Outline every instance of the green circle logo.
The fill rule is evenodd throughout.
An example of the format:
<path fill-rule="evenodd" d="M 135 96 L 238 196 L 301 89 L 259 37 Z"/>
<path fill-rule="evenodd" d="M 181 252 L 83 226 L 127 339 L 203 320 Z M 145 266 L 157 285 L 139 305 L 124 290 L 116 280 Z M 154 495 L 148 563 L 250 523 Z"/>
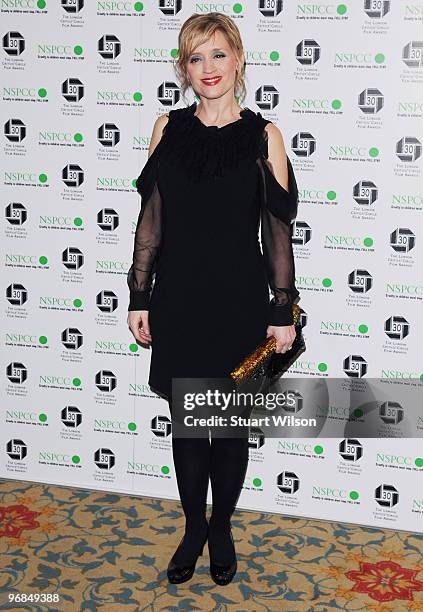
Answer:
<path fill-rule="evenodd" d="M 79 387 L 81 385 L 81 381 L 80 379 L 76 377 L 77 378 L 73 378 L 72 383 L 74 386 Z"/>
<path fill-rule="evenodd" d="M 362 409 L 360 408 L 356 408 L 353 412 L 354 419 L 355 418 L 359 418 L 363 417 L 364 413 Z"/>
<path fill-rule="evenodd" d="M 40 336 L 39 339 L 39 343 L 43 345 L 47 343 L 47 337 L 45 336 Z"/>
<path fill-rule="evenodd" d="M 38 93 L 39 97 L 44 98 L 47 96 L 47 90 L 44 88 L 40 88 L 38 91 Z"/>
<path fill-rule="evenodd" d="M 351 500 L 357 500 L 359 497 L 359 493 L 356 491 L 350 491 L 349 496 Z"/>
<path fill-rule="evenodd" d="M 39 259 L 39 263 L 43 265 L 47 264 L 48 260 L 49 259 L 45 256 L 40 256 Z"/>
<path fill-rule="evenodd" d="M 162 466 L 161 468 L 161 472 L 164 474 L 168 474 L 170 471 L 169 467 L 167 466 Z"/>
<path fill-rule="evenodd" d="M 83 223 L 83 222 L 82 218 L 78 217 L 75 217 L 74 220 L 74 225 L 78 227 L 82 225 Z"/>
<path fill-rule="evenodd" d="M 47 175 L 44 173 L 43 173 L 39 175 L 39 180 L 42 184 L 43 183 L 47 182 Z"/>
<path fill-rule="evenodd" d="M 337 7 L 337 13 L 340 15 L 342 15 L 346 14 L 347 10 L 347 6 L 344 4 L 339 4 Z"/>
<path fill-rule="evenodd" d="M 371 237 L 365 237 L 363 241 L 364 246 L 368 247 L 372 246 L 374 241 L 373 240 Z"/>
<path fill-rule="evenodd" d="M 385 57 L 383 53 L 379 53 L 375 55 L 375 61 L 377 64 L 381 64 L 384 63 L 385 59 Z"/>
<path fill-rule="evenodd" d="M 46 8 L 46 4 L 45 0 L 37 0 L 37 8 L 41 9 L 41 10 Z"/>
<path fill-rule="evenodd" d="M 415 465 L 418 467 L 423 467 L 423 458 L 416 458 L 415 461 Z"/>
<path fill-rule="evenodd" d="M 260 478 L 256 477 L 257 478 L 254 478 L 252 482 L 254 487 L 260 487 L 262 484 L 262 480 Z"/>
<path fill-rule="evenodd" d="M 330 201 L 332 201 L 336 199 L 337 195 L 335 191 L 332 190 L 327 192 L 327 199 Z"/>
<path fill-rule="evenodd" d="M 82 134 L 80 133 L 75 133 L 74 138 L 75 142 L 80 143 L 78 142 L 82 142 L 83 138 Z"/>
<path fill-rule="evenodd" d="M 135 343 L 131 343 L 129 346 L 129 351 L 134 353 L 138 351 L 138 345 Z"/>
<path fill-rule="evenodd" d="M 322 362 L 321 361 L 318 365 L 318 370 L 321 372 L 326 372 L 328 368 L 326 363 Z"/>
<path fill-rule="evenodd" d="M 75 298 L 73 301 L 73 305 L 77 308 L 81 307 L 82 303 L 82 300 L 79 298 Z"/>
<path fill-rule="evenodd" d="M 314 452 L 319 455 L 323 453 L 323 447 L 319 445 L 316 445 L 314 448 Z"/>
<path fill-rule="evenodd" d="M 325 287 L 329 287 L 333 284 L 332 283 L 331 279 L 328 278 L 324 278 L 322 281 L 322 285 Z"/>
<path fill-rule="evenodd" d="M 47 420 L 47 415 L 44 413 L 40 413 L 38 417 L 40 422 L 46 422 Z"/>
<path fill-rule="evenodd" d="M 137 92 L 134 93 L 133 96 L 134 101 L 139 102 L 141 102 L 142 98 L 142 93 L 137 91 Z"/>
<path fill-rule="evenodd" d="M 371 147 L 369 150 L 369 156 L 373 158 L 374 158 L 378 157 L 379 153 L 379 149 L 376 147 Z"/>
<path fill-rule="evenodd" d="M 277 61 L 279 59 L 280 55 L 278 51 L 273 51 L 270 53 L 270 57 L 271 61 Z"/>
<path fill-rule="evenodd" d="M 241 4 L 239 3 L 237 3 L 233 5 L 233 11 L 236 15 L 237 14 L 241 13 L 243 9 Z"/>
<path fill-rule="evenodd" d="M 135 2 L 134 9 L 137 12 L 142 12 L 142 11 L 144 7 L 142 2 Z"/>
<path fill-rule="evenodd" d="M 178 56 L 179 51 L 178 48 L 172 48 L 170 52 L 171 57 L 174 59 L 176 59 Z"/>
<path fill-rule="evenodd" d="M 83 53 L 83 49 L 82 46 L 78 45 L 77 44 L 74 48 L 74 53 L 77 55 L 81 55 Z"/>
<path fill-rule="evenodd" d="M 72 463 L 77 464 L 79 464 L 81 460 L 79 456 L 78 455 L 74 455 L 73 457 L 72 455 Z"/>
<path fill-rule="evenodd" d="M 338 99 L 334 99 L 331 104 L 332 108 L 335 110 L 337 110 L 341 108 L 342 104 L 342 102 Z"/>
<path fill-rule="evenodd" d="M 128 430 L 133 431 L 135 431 L 137 428 L 136 423 L 132 422 L 129 422 L 128 425 Z"/>
<path fill-rule="evenodd" d="M 363 334 L 367 333 L 368 331 L 368 326 L 365 324 L 360 324 L 358 327 L 359 332 Z"/>

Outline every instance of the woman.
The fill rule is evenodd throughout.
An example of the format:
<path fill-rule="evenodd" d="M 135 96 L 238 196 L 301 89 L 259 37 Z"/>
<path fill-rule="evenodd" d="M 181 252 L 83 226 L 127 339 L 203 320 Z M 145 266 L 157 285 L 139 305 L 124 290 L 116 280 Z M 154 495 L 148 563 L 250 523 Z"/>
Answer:
<path fill-rule="evenodd" d="M 235 96 L 244 97 L 244 53 L 239 31 L 231 19 L 219 12 L 192 16 L 182 26 L 179 36 L 179 54 L 176 67 L 183 95 L 190 85 L 201 101 L 173 111 L 155 120 L 148 159 L 137 181 L 137 189 L 141 196 L 141 210 L 136 229 L 133 263 L 128 273 L 130 296 L 128 323 L 135 339 L 152 347 L 149 384 L 156 392 L 167 399 L 172 414 L 171 382 L 173 377 L 192 378 L 228 377 L 233 368 L 270 335 L 276 337 L 278 353 L 290 349 L 295 336 L 292 307 L 298 293 L 294 284 L 294 265 L 291 237 L 291 223 L 297 212 L 297 186 L 279 129 L 259 114 L 238 105 Z M 228 584 L 236 573 L 237 563 L 230 521 L 242 489 L 248 462 L 248 438 L 172 438 L 173 457 L 180 497 L 185 516 L 185 533 L 168 566 L 169 582 L 180 583 L 190 579 L 207 540 L 210 556 L 210 574 L 218 585 Z M 213 508 L 209 523 L 206 519 L 206 501 L 209 478 L 212 486 Z M 263 254 L 260 249 L 258 231 L 260 220 Z M 273 295 L 269 304 L 269 284 Z M 153 272 L 156 280 L 151 292 Z"/>

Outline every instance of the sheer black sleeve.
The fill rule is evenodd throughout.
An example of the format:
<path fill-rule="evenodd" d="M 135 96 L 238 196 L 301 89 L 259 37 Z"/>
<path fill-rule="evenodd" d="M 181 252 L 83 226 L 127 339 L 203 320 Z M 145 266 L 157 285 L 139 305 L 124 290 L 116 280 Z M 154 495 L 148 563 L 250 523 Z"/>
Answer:
<path fill-rule="evenodd" d="M 150 295 L 161 242 L 162 228 L 162 207 L 160 194 L 157 181 L 157 172 L 160 141 L 148 159 L 136 183 L 137 190 L 141 197 L 141 208 L 139 214 L 135 233 L 132 263 L 127 274 L 127 282 L 130 293 L 128 311 L 139 310 L 149 310 Z"/>
<path fill-rule="evenodd" d="M 287 156 L 288 174 L 288 191 L 281 185 L 274 175 L 268 160 L 267 131 L 263 129 L 263 139 L 260 156 L 257 161 L 259 166 L 261 181 L 261 240 L 264 259 L 268 277 L 269 286 L 273 295 L 269 305 L 269 311 L 268 324 L 276 326 L 293 325 L 293 305 L 299 293 L 295 286 L 295 267 L 292 244 L 292 223 L 297 215 L 298 203 L 298 190 L 291 162 Z"/>

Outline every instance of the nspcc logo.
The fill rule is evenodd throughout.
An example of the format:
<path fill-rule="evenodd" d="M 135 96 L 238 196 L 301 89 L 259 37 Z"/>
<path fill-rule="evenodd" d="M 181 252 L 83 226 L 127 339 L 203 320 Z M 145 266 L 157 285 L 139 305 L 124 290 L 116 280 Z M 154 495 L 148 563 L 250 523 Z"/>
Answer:
<path fill-rule="evenodd" d="M 306 66 L 314 65 L 319 59 L 321 54 L 321 47 L 315 40 L 311 39 L 305 39 L 297 44 L 296 49 L 296 58 L 299 63 Z"/>

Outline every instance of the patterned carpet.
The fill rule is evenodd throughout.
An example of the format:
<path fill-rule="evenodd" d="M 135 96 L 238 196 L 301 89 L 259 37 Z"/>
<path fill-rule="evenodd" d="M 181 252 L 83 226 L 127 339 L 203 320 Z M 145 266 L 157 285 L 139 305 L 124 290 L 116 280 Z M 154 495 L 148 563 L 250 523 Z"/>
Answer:
<path fill-rule="evenodd" d="M 1 565 L 0 610 L 14 610 L 75 612 L 79 610 L 175 612 L 202 610 L 221 612 L 271 611 L 284 612 L 302 611 L 324 612 L 331 610 L 386 612 L 423 611 L 423 535 L 359 527 L 354 525 L 285 517 L 276 515 L 236 511 L 232 521 L 240 568 L 233 583 L 225 587 L 216 586 L 209 576 L 207 545 L 191 581 L 179 586 L 168 584 L 166 576 L 167 564 L 182 536 L 183 516 L 180 504 L 176 502 L 25 482 L 0 480 L 0 561 Z M 9 592 L 38 596 L 38 602 L 9 603 Z M 52 600 L 58 593 L 61 601 Z"/>

